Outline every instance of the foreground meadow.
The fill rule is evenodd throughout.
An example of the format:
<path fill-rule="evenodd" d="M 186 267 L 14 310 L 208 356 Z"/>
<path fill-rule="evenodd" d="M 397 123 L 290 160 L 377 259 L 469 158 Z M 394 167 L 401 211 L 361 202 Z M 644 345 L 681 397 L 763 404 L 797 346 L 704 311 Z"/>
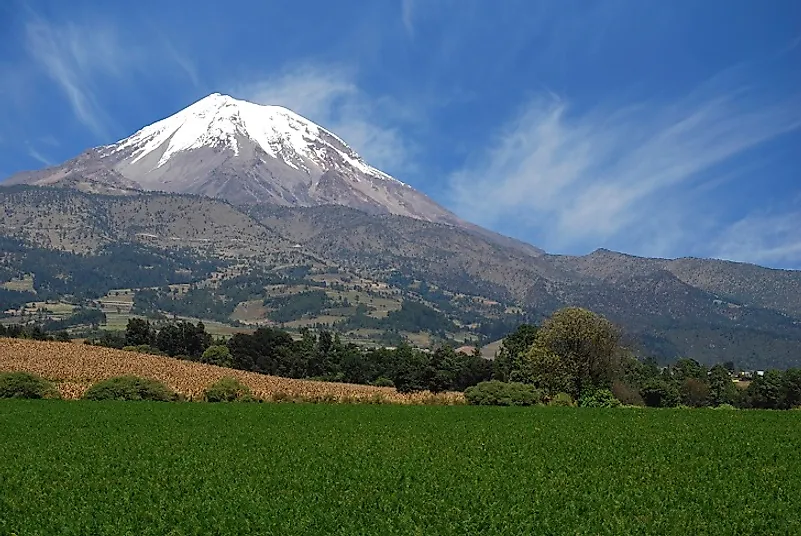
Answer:
<path fill-rule="evenodd" d="M 536 408 L 510 408 L 271 404 L 235 405 L 0 400 L 0 436 L 3 452 L 0 467 L 0 534 L 186 535 L 191 534 L 377 534 L 589 534 L 801 534 L 801 433 L 801 412 Z"/>

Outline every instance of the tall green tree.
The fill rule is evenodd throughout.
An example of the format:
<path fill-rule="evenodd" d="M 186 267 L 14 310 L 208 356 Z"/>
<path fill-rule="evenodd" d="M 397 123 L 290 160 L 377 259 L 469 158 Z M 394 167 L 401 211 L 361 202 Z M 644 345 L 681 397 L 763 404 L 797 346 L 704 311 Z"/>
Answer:
<path fill-rule="evenodd" d="M 703 407 L 709 405 L 710 393 L 709 385 L 704 380 L 691 377 L 686 377 L 680 384 L 679 390 L 681 398 L 682 404 L 693 407 Z"/>
<path fill-rule="evenodd" d="M 526 324 L 522 324 L 515 331 L 504 338 L 493 365 L 493 374 L 494 378 L 504 382 L 513 381 L 521 381 L 526 374 L 525 354 L 534 343 L 538 330 L 537 326 Z"/>
<path fill-rule="evenodd" d="M 671 368 L 671 375 L 680 383 L 687 379 L 692 379 L 706 382 L 708 369 L 705 366 L 693 359 L 685 358 L 680 358 Z"/>
<path fill-rule="evenodd" d="M 231 367 L 233 363 L 231 353 L 227 346 L 223 345 L 210 345 L 203 353 L 200 360 L 203 363 L 224 367 Z"/>
<path fill-rule="evenodd" d="M 778 370 L 768 370 L 762 375 L 753 380 L 746 390 L 745 395 L 745 405 L 748 407 L 762 409 L 786 409 L 787 405 L 787 395 L 786 386 L 783 373 Z"/>
<path fill-rule="evenodd" d="M 731 378 L 729 370 L 725 365 L 714 365 L 710 370 L 708 379 L 710 388 L 709 397 L 711 405 L 716 406 L 723 404 L 735 404 L 737 401 L 737 389 Z"/>
<path fill-rule="evenodd" d="M 620 361 L 622 356 L 621 333 L 619 329 L 604 317 L 585 309 L 576 307 L 569 307 L 558 311 L 545 321 L 537 333 L 533 345 L 528 354 L 529 363 L 550 362 L 558 369 L 559 375 L 567 380 L 566 391 L 578 400 L 584 391 L 611 387 L 612 382 L 620 373 Z M 538 370 L 543 371 L 542 366 L 538 366 Z"/>
<path fill-rule="evenodd" d="M 492 379 L 493 371 L 493 366 L 492 361 L 481 357 L 480 353 L 475 352 L 471 355 L 457 354 L 457 367 L 456 376 L 451 389 L 458 391 L 463 391 L 469 387 L 488 380 Z"/>
<path fill-rule="evenodd" d="M 428 356 L 420 352 L 413 350 L 409 345 L 404 343 L 395 350 L 396 369 L 392 379 L 397 390 L 401 393 L 425 390 L 427 386 L 423 375 L 423 371 L 427 364 Z"/>
<path fill-rule="evenodd" d="M 289 333 L 276 329 L 265 327 L 260 327 L 252 334 L 235 334 L 228 342 L 227 346 L 231 352 L 234 368 L 270 374 L 281 374 L 294 352 L 294 341 Z"/>
<path fill-rule="evenodd" d="M 785 371 L 784 376 L 786 399 L 786 407 L 791 408 L 797 408 L 801 407 L 801 369 L 794 368 Z"/>
<path fill-rule="evenodd" d="M 458 357 L 451 346 L 446 345 L 438 348 L 432 353 L 423 371 L 423 381 L 425 388 L 434 393 L 437 393 L 452 389 L 458 374 Z"/>
<path fill-rule="evenodd" d="M 156 334 L 154 329 L 151 325 L 149 321 L 138 318 L 130 318 L 128 321 L 125 332 L 125 342 L 126 346 L 154 345 Z"/>
<path fill-rule="evenodd" d="M 572 391 L 575 385 L 574 378 L 569 369 L 566 362 L 562 357 L 543 345 L 535 344 L 528 351 L 517 375 L 518 381 L 525 383 L 531 383 L 546 393 L 553 394 Z"/>
<path fill-rule="evenodd" d="M 662 378 L 655 378 L 646 382 L 640 389 L 640 395 L 647 406 L 652 407 L 674 407 L 678 405 L 680 401 L 680 396 L 675 383 Z"/>

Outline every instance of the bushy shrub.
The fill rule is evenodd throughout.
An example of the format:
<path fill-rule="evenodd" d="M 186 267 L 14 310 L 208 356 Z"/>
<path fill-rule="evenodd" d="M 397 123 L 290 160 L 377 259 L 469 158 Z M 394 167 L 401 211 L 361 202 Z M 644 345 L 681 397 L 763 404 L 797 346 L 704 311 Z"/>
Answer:
<path fill-rule="evenodd" d="M 724 410 L 736 410 L 738 409 L 734 406 L 730 404 L 725 403 L 714 407 L 713 409 Z"/>
<path fill-rule="evenodd" d="M 468 388 L 464 394 L 468 402 L 473 405 L 523 406 L 529 406 L 537 404 L 542 401 L 542 392 L 531 385 L 515 382 L 503 382 L 496 380 L 482 382 L 475 386 Z"/>
<path fill-rule="evenodd" d="M 553 396 L 549 401 L 549 406 L 566 407 L 571 407 L 576 406 L 573 397 L 567 393 L 561 392 Z"/>
<path fill-rule="evenodd" d="M 384 377 L 378 377 L 373 383 L 374 386 L 381 387 L 395 387 L 394 383 L 391 379 Z"/>
<path fill-rule="evenodd" d="M 204 395 L 204 399 L 208 402 L 250 402 L 255 400 L 252 396 L 249 388 L 234 377 L 227 376 L 218 380 L 206 389 Z"/>
<path fill-rule="evenodd" d="M 202 363 L 224 367 L 231 367 L 233 363 L 231 353 L 228 347 L 224 345 L 211 345 L 203 353 L 200 360 Z"/>
<path fill-rule="evenodd" d="M 176 393 L 160 382 L 154 380 L 132 376 L 123 376 L 101 381 L 91 386 L 82 397 L 87 400 L 120 400 L 141 401 L 145 400 L 154 401 L 176 401 L 178 397 Z"/>
<path fill-rule="evenodd" d="M 0 373 L 0 399 L 5 398 L 20 398 L 31 399 L 58 398 L 58 392 L 54 387 L 52 383 L 34 374 L 20 372 Z"/>
<path fill-rule="evenodd" d="M 610 389 L 600 389 L 595 391 L 586 393 L 582 395 L 579 401 L 579 407 L 605 408 L 615 408 L 621 406 L 621 401 L 617 399 Z"/>
<path fill-rule="evenodd" d="M 627 384 L 621 381 L 617 380 L 613 382 L 611 390 L 614 396 L 625 406 L 645 406 L 645 403 L 638 390 Z"/>
<path fill-rule="evenodd" d="M 648 382 L 640 389 L 640 393 L 646 405 L 650 407 L 675 407 L 679 405 L 680 401 L 680 396 L 678 391 L 675 386 L 662 379 L 653 379 Z"/>

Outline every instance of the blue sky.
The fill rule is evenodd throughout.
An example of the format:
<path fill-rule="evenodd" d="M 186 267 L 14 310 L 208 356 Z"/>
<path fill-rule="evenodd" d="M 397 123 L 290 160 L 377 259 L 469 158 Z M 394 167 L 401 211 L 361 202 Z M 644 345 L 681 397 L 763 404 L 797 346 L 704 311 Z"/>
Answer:
<path fill-rule="evenodd" d="M 284 105 L 341 135 L 370 162 L 427 194 L 465 218 L 557 253 L 585 254 L 599 247 L 652 256 L 708 256 L 801 269 L 801 2 L 790 0 L 559 1 L 514 0 L 214 1 L 7 1 L 0 4 L 0 177 L 68 159 L 89 147 L 114 142 L 216 90 L 260 103 Z"/>

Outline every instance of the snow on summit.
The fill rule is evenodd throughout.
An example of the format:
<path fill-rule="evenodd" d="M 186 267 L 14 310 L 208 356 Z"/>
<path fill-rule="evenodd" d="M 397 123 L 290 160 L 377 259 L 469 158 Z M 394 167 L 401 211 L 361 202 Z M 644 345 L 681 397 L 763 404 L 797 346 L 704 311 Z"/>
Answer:
<path fill-rule="evenodd" d="M 428 221 L 464 225 L 459 218 L 420 192 L 369 165 L 338 136 L 284 107 L 260 105 L 215 93 L 200 100 L 171 116 L 160 120 L 113 144 L 91 149 L 59 165 L 36 171 L 19 173 L 9 180 L 19 183 L 46 185 L 60 184 L 95 192 L 152 191 L 200 195 L 224 199 L 236 204 L 273 204 L 292 207 L 307 207 L 323 205 L 343 205 L 373 214 L 394 214 Z"/>
<path fill-rule="evenodd" d="M 176 153 L 204 147 L 230 148 L 236 156 L 240 155 L 238 137 L 245 137 L 253 141 L 271 157 L 282 159 L 288 166 L 309 172 L 301 156 L 325 168 L 327 151 L 336 151 L 341 159 L 361 172 L 385 179 L 397 180 L 369 165 L 341 139 L 307 119 L 281 106 L 259 105 L 215 92 L 177 113 L 142 129 L 133 135 L 109 147 L 114 152 L 133 148 L 131 164 L 137 162 L 166 145 L 155 167 L 165 165 Z M 324 140 L 333 140 L 334 144 Z"/>

